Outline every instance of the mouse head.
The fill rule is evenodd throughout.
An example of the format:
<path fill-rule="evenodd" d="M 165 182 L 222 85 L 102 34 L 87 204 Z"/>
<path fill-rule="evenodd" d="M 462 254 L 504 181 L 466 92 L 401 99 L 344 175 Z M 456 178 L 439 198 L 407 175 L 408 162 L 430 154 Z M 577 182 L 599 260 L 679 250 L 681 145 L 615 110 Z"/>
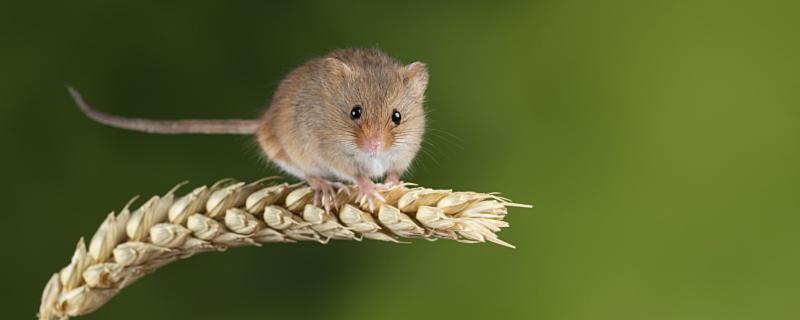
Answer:
<path fill-rule="evenodd" d="M 410 157 L 402 160 L 410 162 L 418 150 L 425 130 L 425 112 L 423 106 L 424 95 L 428 81 L 428 73 L 425 65 L 420 62 L 403 65 L 377 50 L 359 49 L 351 49 L 335 52 L 322 60 L 323 68 L 327 78 L 325 91 L 333 104 L 335 123 L 347 133 L 337 140 L 348 147 L 353 155 L 371 158 L 383 158 Z"/>

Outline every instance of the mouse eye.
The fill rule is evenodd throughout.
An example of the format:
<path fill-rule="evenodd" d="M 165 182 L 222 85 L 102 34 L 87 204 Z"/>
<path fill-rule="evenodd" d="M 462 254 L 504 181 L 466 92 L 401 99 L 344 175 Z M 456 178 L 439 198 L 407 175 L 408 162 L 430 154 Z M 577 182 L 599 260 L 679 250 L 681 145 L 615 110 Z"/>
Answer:
<path fill-rule="evenodd" d="M 350 116 L 352 120 L 356 120 L 360 118 L 362 113 L 362 109 L 361 105 L 356 105 L 351 109 Z"/>
<path fill-rule="evenodd" d="M 391 119 L 396 125 L 400 125 L 399 124 L 401 120 L 401 115 L 399 111 L 395 110 L 394 110 L 392 114 Z"/>

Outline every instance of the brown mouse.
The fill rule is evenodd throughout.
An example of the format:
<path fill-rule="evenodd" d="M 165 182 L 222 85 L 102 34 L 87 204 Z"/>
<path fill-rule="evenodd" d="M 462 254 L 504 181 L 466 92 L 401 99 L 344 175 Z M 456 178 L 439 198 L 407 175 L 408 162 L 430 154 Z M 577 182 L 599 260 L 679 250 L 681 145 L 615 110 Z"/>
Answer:
<path fill-rule="evenodd" d="M 423 104 L 428 78 L 426 66 L 420 62 L 403 65 L 377 49 L 352 48 L 336 50 L 320 58 L 311 60 L 291 72 L 283 79 L 260 120 L 183 120 L 167 121 L 121 117 L 96 111 L 86 104 L 76 90 L 68 88 L 76 103 L 87 116 L 106 125 L 132 130 L 164 134 L 198 133 L 203 134 L 254 134 L 265 155 L 287 173 L 306 180 L 317 192 L 317 197 L 328 210 L 334 196 L 334 186 L 341 182 L 356 183 L 362 199 L 368 201 L 372 207 L 372 198 L 382 199 L 372 179 L 384 177 L 387 185 L 397 184 L 419 150 L 425 129 L 426 116 Z"/>

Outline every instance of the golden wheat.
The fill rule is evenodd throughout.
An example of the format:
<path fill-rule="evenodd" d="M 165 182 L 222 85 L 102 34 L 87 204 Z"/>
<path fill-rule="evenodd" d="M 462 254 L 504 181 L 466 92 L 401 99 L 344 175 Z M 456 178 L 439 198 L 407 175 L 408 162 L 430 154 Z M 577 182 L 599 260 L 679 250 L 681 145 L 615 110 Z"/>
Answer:
<path fill-rule="evenodd" d="M 465 243 L 490 242 L 514 248 L 497 237 L 496 232 L 509 224 L 503 220 L 509 206 L 531 207 L 514 203 L 495 194 L 428 189 L 406 184 L 381 191 L 386 202 L 377 204 L 377 210 L 369 210 L 367 203 L 355 201 L 356 187 L 343 187 L 338 190 L 335 209 L 329 212 L 313 204 L 313 190 L 303 184 L 280 183 L 266 186 L 267 178 L 248 184 L 227 179 L 208 187 L 202 186 L 177 199 L 174 194 L 183 182 L 162 196 L 154 196 L 133 212 L 129 210 L 132 200 L 117 214 L 109 213 L 89 242 L 88 248 L 81 237 L 69 264 L 51 277 L 43 292 L 38 318 L 45 320 L 64 319 L 93 312 L 124 288 L 143 276 L 171 262 L 205 251 L 221 251 L 231 247 L 277 242 L 313 241 L 326 243 L 331 239 L 354 240 L 368 239 L 399 242 L 401 238 L 450 239 Z"/>

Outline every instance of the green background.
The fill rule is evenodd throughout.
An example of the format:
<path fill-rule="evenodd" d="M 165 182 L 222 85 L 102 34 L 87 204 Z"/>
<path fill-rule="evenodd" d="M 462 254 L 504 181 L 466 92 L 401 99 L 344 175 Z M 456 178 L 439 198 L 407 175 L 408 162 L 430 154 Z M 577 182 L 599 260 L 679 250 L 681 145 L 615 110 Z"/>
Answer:
<path fill-rule="evenodd" d="M 427 107 L 431 110 L 429 142 L 408 179 L 426 186 L 501 192 L 518 202 L 535 204 L 534 209 L 513 209 L 508 218 L 512 226 L 500 234 L 518 249 L 440 241 L 402 245 L 374 242 L 353 242 L 280 244 L 201 255 L 171 265 L 135 283 L 88 319 L 799 319 L 800 256 L 798 252 L 800 129 L 798 102 L 800 63 L 800 6 L 798 2 L 666 1 L 562 1 L 433 3 L 429 1 L 260 3 L 255 1 L 163 3 L 159 1 L 21 2 L 4 2 L 0 11 L 0 137 L 4 186 L 2 192 L 2 319 L 32 319 L 37 309 L 42 288 L 51 274 L 66 264 L 80 235 L 89 237 L 108 212 L 119 209 L 131 196 L 159 194 L 186 178 L 195 186 L 227 177 L 251 180 L 278 173 L 264 165 L 251 138 L 224 136 L 156 136 L 108 128 L 85 119 L 71 102 L 63 85 L 75 85 L 97 108 L 122 115 L 161 118 L 257 117 L 282 76 L 308 59 L 347 46 L 379 47 L 404 62 L 425 61 L 431 73 Z"/>

